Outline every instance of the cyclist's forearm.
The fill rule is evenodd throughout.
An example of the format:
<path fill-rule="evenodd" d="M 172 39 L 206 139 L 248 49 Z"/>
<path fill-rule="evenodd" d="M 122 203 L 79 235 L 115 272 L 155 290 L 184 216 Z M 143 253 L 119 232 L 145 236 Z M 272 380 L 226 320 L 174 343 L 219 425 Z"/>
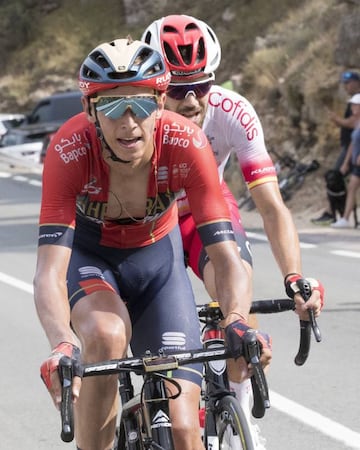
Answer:
<path fill-rule="evenodd" d="M 301 273 L 301 258 L 298 234 L 294 223 L 290 213 L 285 206 L 282 212 L 275 212 L 272 217 L 268 218 L 264 217 L 264 228 L 270 242 L 272 253 L 284 278 L 289 273 Z"/>
<path fill-rule="evenodd" d="M 230 322 L 240 318 L 234 316 L 228 319 L 229 313 L 237 313 L 247 320 L 250 308 L 252 296 L 252 289 L 250 277 L 239 257 L 236 243 L 229 241 L 212 245 L 206 249 L 210 259 L 214 267 L 215 275 L 216 290 L 219 303 L 224 316 Z"/>
<path fill-rule="evenodd" d="M 74 343 L 74 345 L 76 341 L 70 326 L 70 308 L 68 298 L 66 280 L 66 276 L 71 250 L 65 247 L 50 245 L 39 246 L 37 265 L 34 281 L 34 298 L 38 316 L 52 348 L 64 341 Z"/>
<path fill-rule="evenodd" d="M 76 343 L 75 337 L 70 327 L 70 310 L 66 292 L 63 286 L 55 286 L 53 285 L 51 289 L 46 289 L 46 286 L 42 286 L 35 282 L 34 296 L 35 300 L 35 304 L 39 319 L 51 346 L 52 349 L 61 342 L 65 342 Z"/>
<path fill-rule="evenodd" d="M 277 183 L 266 183 L 255 188 L 251 192 L 254 200 L 263 220 L 264 228 L 270 243 L 273 254 L 283 276 L 293 272 L 301 273 L 301 259 L 298 234 L 292 217 L 290 211 L 283 202 Z"/>

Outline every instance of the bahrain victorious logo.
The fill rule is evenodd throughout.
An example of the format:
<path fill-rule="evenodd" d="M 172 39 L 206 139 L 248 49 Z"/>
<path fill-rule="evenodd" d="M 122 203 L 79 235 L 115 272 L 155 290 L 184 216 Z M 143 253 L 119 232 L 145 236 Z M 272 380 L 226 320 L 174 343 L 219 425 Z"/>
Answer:
<path fill-rule="evenodd" d="M 206 135 L 200 130 L 198 130 L 195 136 L 194 135 L 192 139 L 195 147 L 201 149 L 206 147 L 208 143 L 208 141 Z"/>

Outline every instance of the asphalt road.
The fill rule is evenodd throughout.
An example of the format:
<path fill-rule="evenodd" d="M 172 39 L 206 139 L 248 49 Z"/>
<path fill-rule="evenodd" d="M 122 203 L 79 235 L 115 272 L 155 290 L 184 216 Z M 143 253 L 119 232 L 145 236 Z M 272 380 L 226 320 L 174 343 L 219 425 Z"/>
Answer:
<path fill-rule="evenodd" d="M 360 314 L 359 280 L 360 230 L 342 230 L 315 229 L 299 230 L 303 248 L 304 274 L 320 278 L 326 287 L 326 306 L 318 322 L 324 338 L 320 344 L 313 341 L 311 353 L 305 365 L 301 367 L 295 366 L 293 359 L 297 350 L 299 333 L 297 317 L 292 312 L 259 317 L 261 328 L 273 336 L 273 363 L 268 377 L 272 406 L 258 423 L 267 441 L 267 450 L 304 450 L 337 450 L 360 449 L 360 438 L 358 373 L 360 368 L 358 357 L 360 338 L 359 324 Z M 73 444 L 62 444 L 59 435 L 59 417 L 39 378 L 39 366 L 50 350 L 38 320 L 32 298 L 32 279 L 35 271 L 37 225 L 41 188 L 40 175 L 28 171 L 10 170 L 0 162 L 0 281 L 2 312 L 0 335 L 1 351 L 0 416 L 1 450 L 35 450 L 75 448 Z M 281 278 L 261 229 L 249 229 L 255 263 L 254 298 L 284 297 Z M 199 281 L 193 280 L 199 303 L 207 300 Z"/>

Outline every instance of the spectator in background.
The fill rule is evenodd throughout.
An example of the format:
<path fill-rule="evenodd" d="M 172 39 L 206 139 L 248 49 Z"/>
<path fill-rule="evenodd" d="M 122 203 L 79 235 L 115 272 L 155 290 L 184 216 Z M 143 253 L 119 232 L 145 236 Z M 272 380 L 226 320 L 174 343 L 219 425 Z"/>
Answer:
<path fill-rule="evenodd" d="M 338 170 L 342 167 L 351 141 L 351 135 L 356 122 L 352 114 L 351 105 L 348 101 L 343 118 L 332 111 L 329 111 L 329 118 L 334 124 L 340 128 L 340 143 L 341 151 L 332 169 Z M 341 81 L 347 94 L 350 96 L 360 93 L 360 74 L 353 71 L 344 71 L 341 76 Z M 328 225 L 334 222 L 336 218 L 331 211 L 330 205 L 329 204 L 320 217 L 311 220 L 313 224 L 322 225 Z M 343 174 L 346 175 L 350 172 L 350 165 L 347 172 Z"/>
<path fill-rule="evenodd" d="M 349 101 L 354 119 L 356 121 L 354 129 L 351 136 L 351 141 L 344 162 L 339 170 L 344 174 L 348 172 L 351 166 L 350 179 L 347 188 L 347 195 L 345 209 L 343 217 L 339 218 L 336 222 L 330 225 L 334 228 L 350 228 L 352 226 L 349 220 L 351 212 L 352 212 L 356 204 L 356 195 L 357 191 L 360 186 L 360 93 L 353 96 Z"/>

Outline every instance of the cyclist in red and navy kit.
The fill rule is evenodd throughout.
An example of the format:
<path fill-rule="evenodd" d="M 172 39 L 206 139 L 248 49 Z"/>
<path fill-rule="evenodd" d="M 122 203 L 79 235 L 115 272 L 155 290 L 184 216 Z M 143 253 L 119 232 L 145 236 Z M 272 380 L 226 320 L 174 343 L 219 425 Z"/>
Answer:
<path fill-rule="evenodd" d="M 202 130 L 186 118 L 164 109 L 165 93 L 170 77 L 169 71 L 160 53 L 140 41 L 119 39 L 99 45 L 89 54 L 81 66 L 79 79 L 84 112 L 68 120 L 59 130 L 51 142 L 44 167 L 37 265 L 34 283 L 35 302 L 40 320 L 53 350 L 41 367 L 41 375 L 56 405 L 60 404 L 61 390 L 57 369 L 60 356 L 66 355 L 72 358 L 76 376 L 73 385 L 75 408 L 75 433 L 78 449 L 108 450 L 112 449 L 118 405 L 117 376 L 81 379 L 81 364 L 126 356 L 129 343 L 134 354 L 142 354 L 147 350 L 151 351 L 198 348 L 200 344 L 199 324 L 191 285 L 184 262 L 176 198 L 185 191 L 200 238 L 216 272 L 218 299 L 225 317 L 224 326 L 232 346 L 241 347 L 243 334 L 249 329 L 247 322 L 252 293 L 249 277 L 238 252 L 228 208 L 221 191 L 215 161 L 209 144 Z M 200 435 L 198 413 L 202 369 L 200 364 L 173 372 L 182 389 L 181 397 L 171 401 L 170 409 L 176 450 L 204 449 Z M 257 335 L 262 348 L 261 362 L 266 367 L 271 360 L 270 339 L 259 331 Z"/>
<path fill-rule="evenodd" d="M 252 270 L 252 260 L 249 243 L 242 225 L 237 203 L 223 178 L 225 166 L 232 152 L 236 154 L 241 172 L 264 223 L 264 227 L 271 245 L 272 251 L 283 276 L 287 287 L 302 273 L 300 250 L 298 236 L 290 212 L 283 202 L 279 190 L 275 168 L 265 146 L 263 131 L 261 123 L 254 108 L 246 98 L 239 94 L 214 84 L 215 74 L 221 59 L 221 48 L 216 34 L 206 23 L 193 17 L 185 15 L 170 15 L 157 20 L 150 24 L 144 32 L 141 39 L 162 53 L 170 68 L 172 77 L 167 92 L 166 109 L 177 112 L 202 127 L 211 145 L 218 167 L 218 172 L 224 197 L 228 204 L 236 240 L 245 266 L 251 277 Z M 188 204 L 188 197 L 184 195 L 178 202 L 179 208 L 179 219 L 184 247 L 190 267 L 204 282 L 205 287 L 212 298 L 217 298 L 213 266 L 204 249 Z M 299 294 L 295 296 L 298 314 L 307 321 L 306 308 L 313 308 L 317 316 L 320 312 L 323 294 L 323 289 L 320 283 L 313 279 L 314 292 L 306 306 Z M 249 382 L 243 389 L 233 384 L 234 388 L 240 393 L 250 392 Z M 246 399 L 242 405 L 248 410 Z"/>

